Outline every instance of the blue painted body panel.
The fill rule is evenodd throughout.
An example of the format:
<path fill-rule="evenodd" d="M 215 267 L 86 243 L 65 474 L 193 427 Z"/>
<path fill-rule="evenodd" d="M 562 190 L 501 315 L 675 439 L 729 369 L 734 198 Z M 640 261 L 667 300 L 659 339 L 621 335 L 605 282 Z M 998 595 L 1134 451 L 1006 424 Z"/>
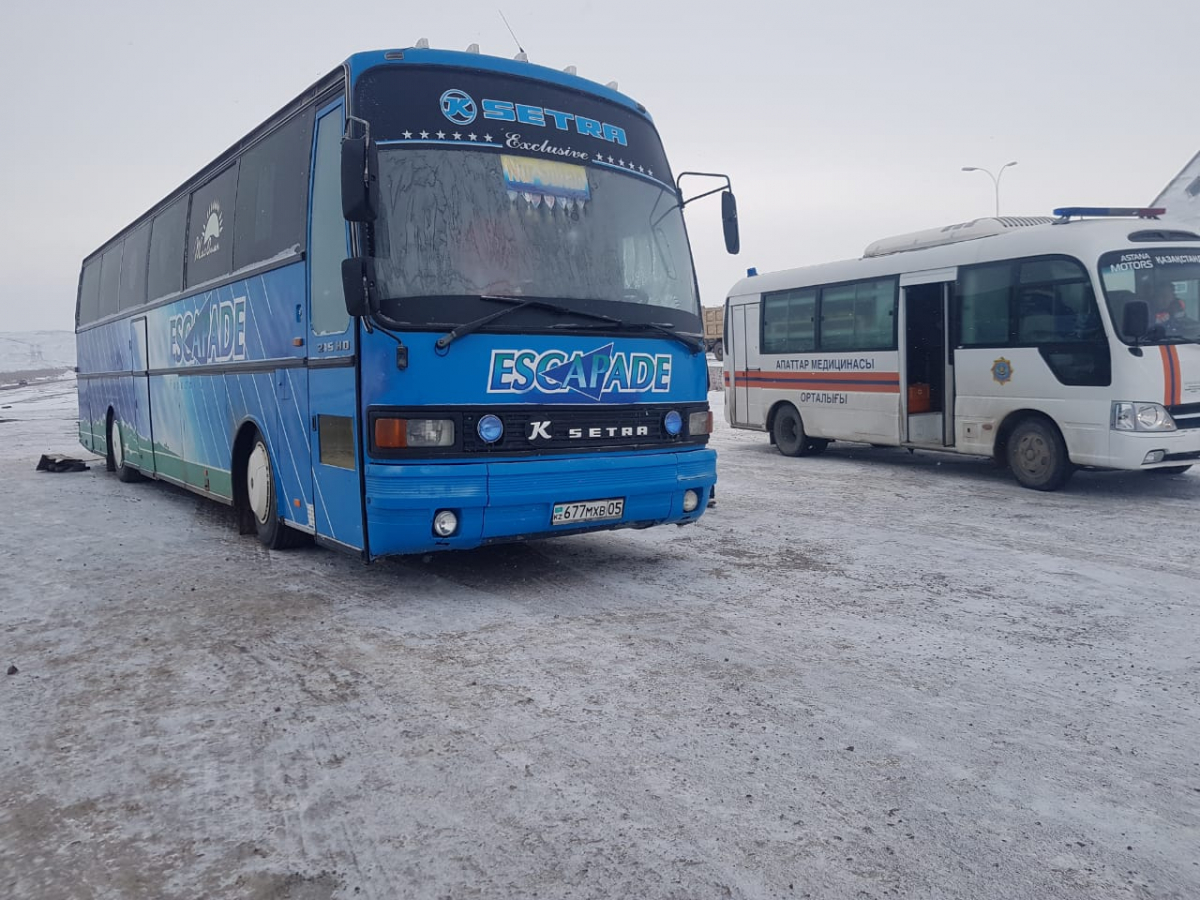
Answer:
<path fill-rule="evenodd" d="M 413 553 L 436 549 L 466 549 L 490 542 L 541 537 L 605 528 L 646 526 L 668 522 L 690 523 L 701 516 L 716 480 L 716 453 L 708 449 L 685 452 L 649 452 L 625 454 L 591 454 L 565 458 L 522 459 L 505 462 L 418 464 L 368 464 L 366 481 L 368 518 L 373 556 Z M 551 507 L 558 502 L 625 498 L 624 516 L 617 522 L 551 527 Z M 435 512 L 445 509 L 453 510 L 460 517 L 460 531 L 450 538 L 438 539 L 429 530 Z M 701 492 L 701 505 L 691 514 L 683 513 L 683 494 L 689 487 Z"/>
<path fill-rule="evenodd" d="M 485 462 L 428 459 L 397 462 L 368 458 L 366 470 L 367 516 L 372 556 L 478 546 L 483 543 L 591 530 L 588 525 L 551 526 L 551 509 L 557 502 L 625 498 L 624 517 L 595 527 L 628 527 L 670 522 L 690 522 L 700 517 L 716 480 L 715 452 L 702 447 L 667 448 L 634 452 L 582 452 L 560 456 L 492 458 Z M 500 408 L 515 405 L 593 404 L 598 412 L 633 403 L 694 403 L 705 399 L 707 388 L 706 359 L 673 340 L 603 336 L 469 334 L 456 341 L 442 354 L 434 346 L 438 333 L 418 332 L 399 335 L 409 348 L 409 368 L 399 372 L 395 365 L 395 343 L 383 335 L 362 335 L 362 417 L 374 406 L 425 407 L 434 410 L 465 406 Z M 518 350 L 584 355 L 611 346 L 613 353 L 670 359 L 670 381 L 666 388 L 602 397 L 598 401 L 578 390 L 499 392 L 491 390 L 495 355 Z M 432 516 L 441 509 L 453 509 L 461 519 L 460 531 L 449 539 L 437 539 L 431 533 Z M 689 514 L 682 512 L 683 493 L 691 487 L 702 493 L 701 507 Z"/>
<path fill-rule="evenodd" d="M 77 345 L 80 374 L 113 373 L 108 377 L 79 379 L 81 415 L 92 423 L 82 442 L 98 454 L 108 452 L 104 421 L 110 407 L 128 446 L 137 446 L 140 470 L 227 502 L 231 501 L 231 455 L 235 435 L 242 424 L 253 423 L 268 440 L 276 474 L 279 515 L 298 527 L 309 529 L 308 510 L 313 498 L 309 447 L 307 371 L 301 367 L 305 350 L 293 342 L 306 333 L 305 265 L 297 263 L 138 313 L 147 321 L 147 355 L 137 353 L 130 320 L 118 320 L 79 333 Z M 215 308 L 220 335 L 210 336 Z M 262 371 L 273 360 L 280 368 Z"/>

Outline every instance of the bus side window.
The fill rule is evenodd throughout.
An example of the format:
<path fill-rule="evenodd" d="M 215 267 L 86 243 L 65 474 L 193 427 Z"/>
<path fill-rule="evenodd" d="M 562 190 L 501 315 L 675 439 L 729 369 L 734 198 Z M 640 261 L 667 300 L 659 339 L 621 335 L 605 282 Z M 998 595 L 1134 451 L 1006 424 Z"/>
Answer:
<path fill-rule="evenodd" d="M 120 282 L 123 241 L 119 241 L 107 250 L 102 257 L 98 316 L 102 318 L 115 314 L 118 310 L 118 296 Z"/>
<path fill-rule="evenodd" d="M 273 257 L 292 248 L 304 249 L 308 198 L 309 162 L 314 111 L 309 107 L 281 126 L 246 152 L 240 161 L 236 201 L 237 230 L 234 238 L 233 269 L 238 270 Z"/>
<path fill-rule="evenodd" d="M 151 226 L 150 257 L 147 278 L 147 299 L 152 301 L 181 290 L 183 285 L 183 268 L 185 252 L 185 234 L 188 198 L 183 196 L 165 210 L 156 215 Z"/>
<path fill-rule="evenodd" d="M 1076 261 L 1060 258 L 1025 261 L 1022 265 L 1016 305 L 1016 344 L 1066 343 L 1097 340 L 1102 334 L 1094 293 L 1086 272 Z"/>
<path fill-rule="evenodd" d="M 1010 341 L 1010 308 L 1014 269 L 1010 262 L 969 267 L 961 272 L 958 285 L 960 344 L 964 346 L 1006 346 Z"/>
<path fill-rule="evenodd" d="M 87 325 L 99 318 L 99 300 L 101 257 L 96 257 L 84 265 L 82 273 L 77 318 L 77 326 Z"/>
<path fill-rule="evenodd" d="M 805 288 L 764 295 L 762 302 L 763 353 L 795 353 L 813 351 L 816 345 L 815 334 L 816 289 Z"/>

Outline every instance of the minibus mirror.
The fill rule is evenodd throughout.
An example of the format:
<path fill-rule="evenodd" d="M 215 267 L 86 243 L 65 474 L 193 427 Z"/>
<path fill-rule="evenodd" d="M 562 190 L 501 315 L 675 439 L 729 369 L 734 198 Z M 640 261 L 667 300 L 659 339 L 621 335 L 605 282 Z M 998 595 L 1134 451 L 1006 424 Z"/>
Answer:
<path fill-rule="evenodd" d="M 376 219 L 378 207 L 378 149 L 367 133 L 360 137 L 351 137 L 348 132 L 342 139 L 341 150 L 341 182 L 343 216 L 348 222 L 369 223 Z"/>
<path fill-rule="evenodd" d="M 379 309 L 379 304 L 374 262 L 371 257 L 356 257 L 342 260 L 342 278 L 344 295 L 347 312 L 353 317 L 364 317 Z"/>
<path fill-rule="evenodd" d="M 1122 327 L 1123 335 L 1128 339 L 1139 339 L 1146 335 L 1150 327 L 1150 318 L 1148 302 L 1138 300 L 1131 300 L 1124 305 L 1123 312 Z"/>
<path fill-rule="evenodd" d="M 729 189 L 721 193 L 722 209 L 722 216 L 725 244 L 728 252 L 735 255 L 739 253 L 740 247 L 740 239 L 735 195 Z"/>

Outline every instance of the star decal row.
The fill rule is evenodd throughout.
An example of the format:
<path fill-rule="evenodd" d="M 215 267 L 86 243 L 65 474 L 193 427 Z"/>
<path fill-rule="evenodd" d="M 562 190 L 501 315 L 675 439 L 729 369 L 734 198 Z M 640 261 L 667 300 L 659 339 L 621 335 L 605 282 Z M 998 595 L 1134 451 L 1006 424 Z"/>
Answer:
<path fill-rule="evenodd" d="M 629 169 L 631 171 L 635 170 L 641 173 L 653 176 L 653 170 L 646 168 L 631 161 L 625 161 L 624 159 L 616 158 L 610 155 L 606 156 L 602 153 L 598 152 L 594 155 L 597 162 L 605 162 Z"/>
<path fill-rule="evenodd" d="M 445 140 L 448 134 L 442 131 L 437 131 L 433 136 L 438 140 Z M 431 133 L 427 131 L 420 131 L 418 134 L 419 139 L 426 140 L 430 138 Z M 459 141 L 463 139 L 464 135 L 458 131 L 448 136 L 454 140 Z M 470 141 L 476 141 L 480 140 L 480 136 L 474 133 L 470 133 L 464 136 Z M 413 132 L 405 130 L 402 134 L 403 139 L 408 140 L 413 139 Z M 494 141 L 493 135 L 486 134 L 481 137 L 484 142 L 490 143 Z"/>

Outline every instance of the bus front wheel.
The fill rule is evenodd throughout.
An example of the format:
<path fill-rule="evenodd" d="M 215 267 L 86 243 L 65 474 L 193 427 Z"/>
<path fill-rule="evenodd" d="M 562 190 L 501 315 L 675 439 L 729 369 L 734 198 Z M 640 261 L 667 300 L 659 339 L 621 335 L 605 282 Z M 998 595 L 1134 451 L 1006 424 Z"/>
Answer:
<path fill-rule="evenodd" d="M 1006 453 L 1008 464 L 1016 479 L 1022 486 L 1040 491 L 1053 491 L 1062 487 L 1073 473 L 1074 468 L 1070 462 L 1065 444 L 1057 428 L 1042 419 L 1030 417 L 1019 422 L 1010 433 L 1006 445 Z"/>
<path fill-rule="evenodd" d="M 815 441 L 807 437 L 799 412 L 793 406 L 785 405 L 776 413 L 772 426 L 772 434 L 776 446 L 781 454 L 791 457 L 805 456 L 825 449 L 828 441 Z"/>
<path fill-rule="evenodd" d="M 246 502 L 259 540 L 270 549 L 286 549 L 300 545 L 304 535 L 284 525 L 278 515 L 276 490 L 271 460 L 265 441 L 260 434 L 255 434 L 245 470 Z"/>

